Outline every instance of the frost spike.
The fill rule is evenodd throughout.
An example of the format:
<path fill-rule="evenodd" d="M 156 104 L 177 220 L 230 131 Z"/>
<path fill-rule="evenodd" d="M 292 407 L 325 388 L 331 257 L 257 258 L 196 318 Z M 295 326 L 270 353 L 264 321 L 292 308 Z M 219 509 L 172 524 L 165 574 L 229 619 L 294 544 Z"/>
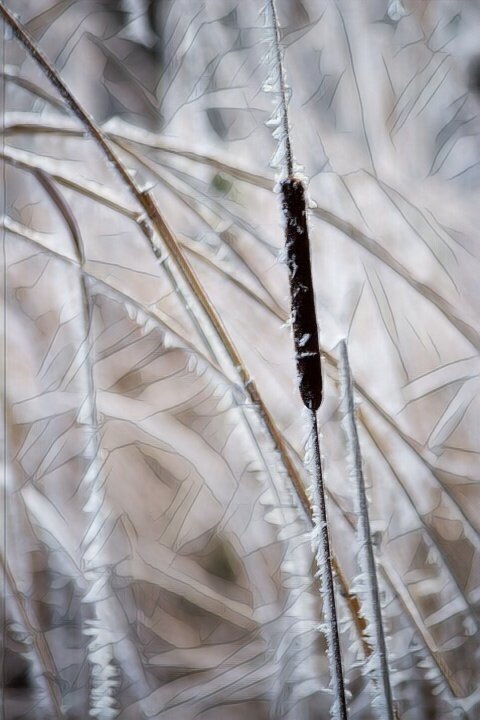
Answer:
<path fill-rule="evenodd" d="M 357 425 L 355 415 L 353 388 L 346 341 L 342 340 L 340 344 L 340 376 L 343 396 L 346 404 L 344 420 L 344 424 L 351 464 L 351 474 L 355 489 L 356 508 L 358 515 L 357 531 L 360 571 L 363 577 L 365 606 L 367 618 L 374 636 L 372 645 L 375 649 L 370 661 L 372 668 L 372 676 L 381 694 L 382 705 L 381 710 L 381 717 L 387 720 L 394 720 L 396 716 L 394 708 L 387 657 L 386 643 L 382 617 L 377 574 L 371 534 L 368 506 Z"/>
<path fill-rule="evenodd" d="M 281 132 L 282 138 L 285 144 L 285 160 L 288 179 L 293 177 L 293 156 L 291 146 L 288 117 L 287 94 L 287 87 L 282 56 L 280 40 L 280 27 L 278 21 L 275 4 L 274 0 L 269 0 L 269 5 L 272 18 L 272 24 L 274 35 L 274 47 L 276 55 L 276 62 L 278 70 L 281 101 Z"/>

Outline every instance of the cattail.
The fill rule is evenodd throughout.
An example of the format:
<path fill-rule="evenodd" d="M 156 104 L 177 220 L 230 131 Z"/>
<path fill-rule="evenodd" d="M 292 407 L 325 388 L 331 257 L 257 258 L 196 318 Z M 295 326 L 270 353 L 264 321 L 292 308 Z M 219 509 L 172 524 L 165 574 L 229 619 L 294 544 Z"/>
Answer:
<path fill-rule="evenodd" d="M 281 183 L 282 206 L 285 219 L 286 251 L 286 260 L 289 271 L 291 302 L 291 312 L 299 390 L 304 404 L 309 411 L 311 424 L 312 475 L 314 479 L 313 488 L 316 521 L 315 536 L 316 556 L 324 602 L 325 623 L 332 685 L 335 701 L 332 707 L 332 716 L 346 720 L 347 714 L 343 673 L 333 579 L 332 556 L 328 531 L 325 496 L 316 412 L 320 406 L 322 398 L 322 386 L 321 363 L 311 267 L 305 192 L 302 182 L 294 177 L 289 177 Z"/>
<path fill-rule="evenodd" d="M 289 178 L 281 183 L 282 205 L 286 223 L 286 260 L 289 271 L 291 298 L 291 312 L 300 395 L 305 405 L 309 410 L 318 410 L 322 399 L 322 387 L 321 366 L 312 277 L 306 211 L 305 191 L 301 180 Z"/>
<path fill-rule="evenodd" d="M 293 155 L 289 131 L 287 100 L 287 88 L 280 44 L 280 35 L 274 0 L 269 0 L 274 36 L 274 48 L 280 103 L 271 124 L 278 125 L 273 136 L 279 140 L 279 157 L 283 156 L 286 178 L 281 183 L 282 208 L 285 220 L 286 249 L 286 260 L 289 271 L 291 302 L 291 315 L 294 339 L 299 389 L 302 400 L 309 412 L 311 427 L 310 439 L 311 443 L 315 530 L 314 541 L 324 603 L 325 625 L 332 687 L 335 700 L 331 708 L 332 717 L 347 720 L 347 714 L 343 673 L 334 589 L 332 558 L 328 530 L 317 417 L 316 413 L 322 401 L 321 363 L 311 267 L 305 191 L 302 181 L 295 177 Z"/>

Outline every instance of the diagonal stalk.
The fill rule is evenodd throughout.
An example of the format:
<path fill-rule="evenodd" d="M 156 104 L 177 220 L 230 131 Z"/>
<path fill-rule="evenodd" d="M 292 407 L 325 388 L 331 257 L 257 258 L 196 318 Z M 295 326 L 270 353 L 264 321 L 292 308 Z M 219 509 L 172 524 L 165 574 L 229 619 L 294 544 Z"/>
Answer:
<path fill-rule="evenodd" d="M 155 232 L 163 241 L 173 260 L 179 275 L 187 285 L 201 307 L 235 370 L 240 378 L 251 401 L 259 410 L 268 433 L 272 439 L 307 518 L 312 519 L 312 509 L 299 473 L 288 452 L 285 441 L 271 414 L 263 401 L 255 382 L 248 371 L 222 322 L 174 236 L 165 222 L 151 191 L 142 190 L 132 177 L 114 149 L 107 135 L 103 132 L 75 98 L 48 59 L 26 32 L 21 24 L 1 0 L 0 1 L 0 15 L 63 98 L 70 109 L 91 135 L 117 174 L 144 211 L 148 220 L 139 223 L 156 257 L 161 257 L 161 251 L 154 239 Z M 358 614 L 358 604 L 349 591 L 347 582 L 337 566 L 337 575 L 359 636 L 363 640 L 363 619 Z"/>

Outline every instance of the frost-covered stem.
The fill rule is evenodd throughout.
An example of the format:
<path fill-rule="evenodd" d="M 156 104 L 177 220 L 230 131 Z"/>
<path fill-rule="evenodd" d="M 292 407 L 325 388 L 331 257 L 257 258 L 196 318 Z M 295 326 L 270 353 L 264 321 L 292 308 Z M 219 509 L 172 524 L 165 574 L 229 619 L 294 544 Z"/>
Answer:
<path fill-rule="evenodd" d="M 357 531 L 358 535 L 360 569 L 365 587 L 367 618 L 370 624 L 373 637 L 374 654 L 372 660 L 374 679 L 383 696 L 381 717 L 390 720 L 394 720 L 395 716 L 388 664 L 385 636 L 382 617 L 377 574 L 371 535 L 368 506 L 357 425 L 356 421 L 352 379 L 351 375 L 346 341 L 342 340 L 340 344 L 340 374 L 343 393 L 346 405 L 344 421 L 349 450 L 351 457 L 351 473 L 355 488 L 358 517 Z"/>
<path fill-rule="evenodd" d="M 283 131 L 285 144 L 285 159 L 288 178 L 293 178 L 293 156 L 291 147 L 288 115 L 287 92 L 285 73 L 282 56 L 280 37 L 280 28 L 276 11 L 275 0 L 268 0 L 269 5 L 272 18 L 272 25 L 275 37 L 274 43 L 279 80 L 280 93 L 281 97 Z"/>
<path fill-rule="evenodd" d="M 310 415 L 311 431 L 312 468 L 315 512 L 314 518 L 317 535 L 315 539 L 317 563 L 321 580 L 331 678 L 335 701 L 332 711 L 332 717 L 346 720 L 347 716 L 342 664 L 334 591 L 332 554 L 329 540 L 317 418 L 316 414 L 322 400 L 322 373 L 310 256 L 305 190 L 301 181 L 295 178 L 288 178 L 281 183 L 282 205 L 285 220 L 286 256 L 290 282 L 292 326 L 294 339 L 299 391 L 303 402 Z"/>
<path fill-rule="evenodd" d="M 310 410 L 311 424 L 311 444 L 313 457 L 312 466 L 314 497 L 318 515 L 316 519 L 316 529 L 317 563 L 320 570 L 321 585 L 324 601 L 324 611 L 326 623 L 326 630 L 332 687 L 335 699 L 335 707 L 331 715 L 342 720 L 347 720 L 347 714 L 339 635 L 334 590 L 331 549 L 328 531 L 324 488 L 316 410 Z"/>
<path fill-rule="evenodd" d="M 116 700 L 116 690 L 118 682 L 112 646 L 104 640 L 102 629 L 106 621 L 100 608 L 107 603 L 97 603 L 93 601 L 95 620 L 89 623 L 89 629 L 83 632 L 90 636 L 87 653 L 91 669 L 90 704 L 89 715 L 112 720 L 120 713 Z M 91 437 L 89 445 L 91 460 L 86 476 L 89 501 L 83 511 L 90 513 L 89 524 L 101 521 L 102 492 L 101 465 L 99 460 L 100 444 L 100 430 L 98 418 L 94 372 L 94 363 L 91 356 L 93 345 L 91 338 L 93 326 L 93 304 L 89 291 L 86 277 L 81 275 L 81 285 L 84 302 L 85 360 L 84 367 L 86 372 L 89 412 L 86 419 Z M 90 585 L 90 593 L 94 595 L 98 588 L 103 585 L 108 574 L 108 567 L 101 562 L 102 549 L 97 547 L 95 568 L 85 571 Z M 82 565 L 89 566 L 84 557 L 87 551 L 91 552 L 96 543 L 96 535 L 90 543 L 85 543 Z M 84 261 L 83 247 L 81 253 L 82 264 Z M 109 637 L 106 630 L 104 636 Z"/>

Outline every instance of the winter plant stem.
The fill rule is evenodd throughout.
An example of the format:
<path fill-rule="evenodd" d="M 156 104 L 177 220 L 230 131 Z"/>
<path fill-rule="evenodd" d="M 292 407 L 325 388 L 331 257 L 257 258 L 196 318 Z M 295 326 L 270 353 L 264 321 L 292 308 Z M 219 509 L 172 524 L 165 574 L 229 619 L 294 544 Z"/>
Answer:
<path fill-rule="evenodd" d="M 285 246 L 291 293 L 291 315 L 299 389 L 302 400 L 310 415 L 313 487 L 316 532 L 315 541 L 325 619 L 328 654 L 334 702 L 331 709 L 331 716 L 340 720 L 347 720 L 347 711 L 333 578 L 332 559 L 328 530 L 317 417 L 317 412 L 322 400 L 322 373 L 311 266 L 305 190 L 302 181 L 295 177 L 288 116 L 287 88 L 280 41 L 280 28 L 276 12 L 275 0 L 269 0 L 274 36 L 274 46 L 280 96 L 279 133 L 275 130 L 274 135 L 284 146 L 284 161 L 286 177 L 281 184 L 282 208 L 285 221 Z"/>
<path fill-rule="evenodd" d="M 275 41 L 274 46 L 276 57 L 276 63 L 279 75 L 279 85 L 282 109 L 282 115 L 283 135 L 285 143 L 285 162 L 288 178 L 293 178 L 293 157 L 290 138 L 288 114 L 287 93 L 287 88 L 282 56 L 280 37 L 280 29 L 274 0 L 269 0 L 269 5 L 272 18 L 272 24 L 275 36 Z"/>
<path fill-rule="evenodd" d="M 290 177 L 281 184 L 283 214 L 285 218 L 286 256 L 289 273 L 291 297 L 291 312 L 299 388 L 303 403 L 309 412 L 311 425 L 311 445 L 313 457 L 312 468 L 314 495 L 314 505 L 316 509 L 316 554 L 324 603 L 324 609 L 331 679 L 335 700 L 332 716 L 343 720 L 347 719 L 345 693 L 333 580 L 332 557 L 328 532 L 324 486 L 322 472 L 318 427 L 316 414 L 322 400 L 322 374 L 310 256 L 305 193 L 302 181 Z"/>
<path fill-rule="evenodd" d="M 332 560 L 327 522 L 325 496 L 316 410 L 310 410 L 311 426 L 311 445 L 313 453 L 312 468 L 315 504 L 318 509 L 317 529 L 318 527 L 317 563 L 319 568 L 324 598 L 324 611 L 327 629 L 327 640 L 329 647 L 332 687 L 335 699 L 338 704 L 336 716 L 342 720 L 347 720 L 347 714 L 343 673 L 333 579 Z"/>
<path fill-rule="evenodd" d="M 374 680 L 382 695 L 382 712 L 381 717 L 387 720 L 394 720 L 395 716 L 390 680 L 385 636 L 382 617 L 377 574 L 371 532 L 360 445 L 356 420 L 352 380 L 346 342 L 342 340 L 340 344 L 340 373 L 345 404 L 345 429 L 351 458 L 352 472 L 358 517 L 357 531 L 359 548 L 359 562 L 365 596 L 365 603 L 369 611 L 366 615 L 370 625 L 370 632 L 376 651 L 371 659 Z"/>

